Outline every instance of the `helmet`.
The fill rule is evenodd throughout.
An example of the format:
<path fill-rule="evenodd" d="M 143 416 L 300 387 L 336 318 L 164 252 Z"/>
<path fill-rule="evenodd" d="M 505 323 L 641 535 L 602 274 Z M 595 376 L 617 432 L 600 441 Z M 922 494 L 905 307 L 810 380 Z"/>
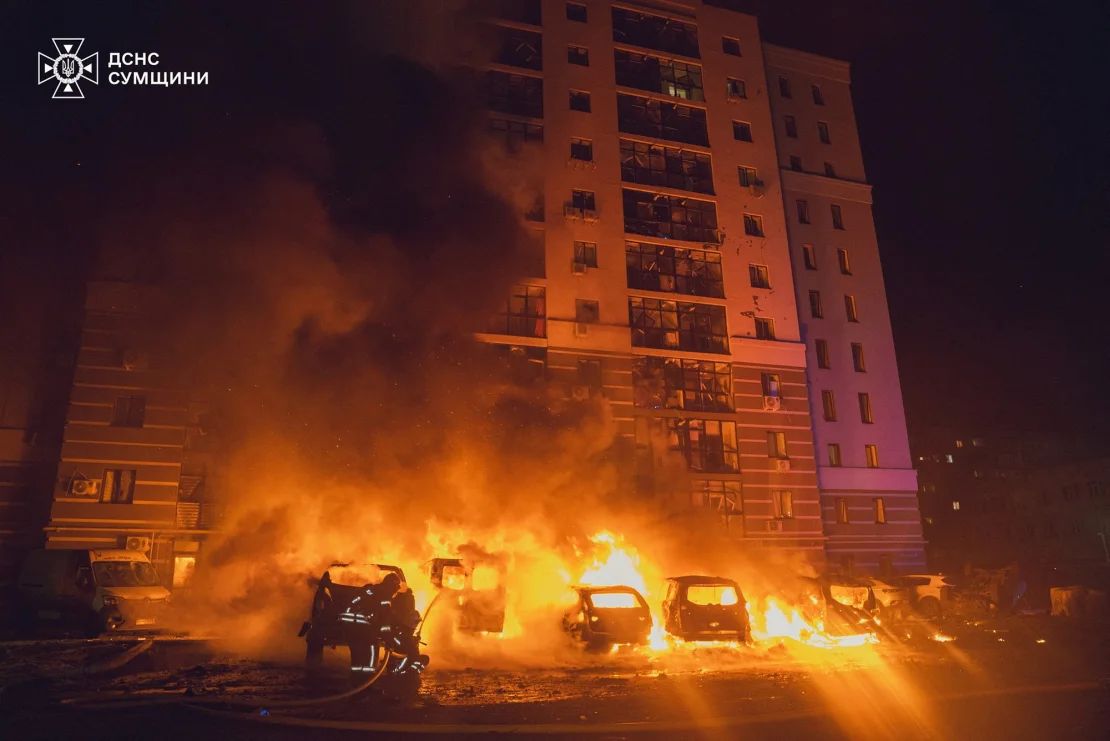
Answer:
<path fill-rule="evenodd" d="M 401 579 L 395 572 L 388 572 L 383 578 L 379 585 L 378 585 L 382 592 L 391 596 L 397 593 L 401 586 Z"/>

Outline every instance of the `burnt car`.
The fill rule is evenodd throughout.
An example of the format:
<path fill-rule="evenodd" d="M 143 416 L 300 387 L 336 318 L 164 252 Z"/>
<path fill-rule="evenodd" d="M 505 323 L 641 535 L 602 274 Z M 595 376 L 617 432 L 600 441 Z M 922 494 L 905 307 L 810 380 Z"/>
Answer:
<path fill-rule="evenodd" d="M 431 582 L 440 592 L 438 599 L 443 600 L 454 612 L 456 625 L 460 631 L 500 633 L 504 630 L 506 598 L 504 561 L 494 558 L 477 560 L 457 558 L 437 558 L 432 560 L 430 567 Z"/>
<path fill-rule="evenodd" d="M 602 650 L 618 644 L 628 644 L 639 645 L 647 643 L 652 626 L 652 620 L 647 602 L 637 590 L 628 586 L 575 586 L 577 601 L 565 611 L 562 622 L 563 630 L 592 650 Z"/>
<path fill-rule="evenodd" d="M 344 562 L 337 562 L 329 565 L 316 584 L 316 589 L 311 606 L 310 619 L 304 623 L 298 636 L 306 638 L 306 659 L 311 665 L 322 661 L 323 648 L 345 645 L 344 636 L 338 615 L 350 604 L 352 599 L 361 594 L 366 586 L 380 583 L 387 573 L 396 573 L 403 586 L 407 584 L 403 571 L 397 566 L 373 563 L 363 564 Z"/>
<path fill-rule="evenodd" d="M 728 578 L 700 575 L 686 575 L 668 579 L 666 595 L 662 605 L 665 631 L 686 641 L 750 641 L 750 628 L 746 602 L 737 583 Z"/>

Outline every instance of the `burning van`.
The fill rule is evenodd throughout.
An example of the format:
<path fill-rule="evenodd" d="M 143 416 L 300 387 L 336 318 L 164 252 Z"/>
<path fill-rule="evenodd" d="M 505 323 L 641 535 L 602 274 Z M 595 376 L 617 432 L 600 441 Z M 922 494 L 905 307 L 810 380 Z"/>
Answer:
<path fill-rule="evenodd" d="M 710 576 L 689 575 L 668 578 L 666 595 L 662 606 L 665 631 L 686 641 L 698 641 L 719 640 L 748 642 L 751 636 L 746 602 L 737 583 L 731 579 Z"/>
<path fill-rule="evenodd" d="M 630 644 L 639 645 L 647 643 L 652 627 L 652 620 L 649 607 L 643 596 L 634 588 L 626 586 L 575 586 L 574 590 L 577 596 L 575 603 L 564 612 L 562 628 L 576 640 L 593 650 L 605 649 L 618 644 Z"/>
<path fill-rule="evenodd" d="M 500 633 L 504 630 L 506 602 L 504 562 L 494 559 L 474 560 L 457 558 L 437 558 L 432 560 L 430 567 L 431 582 L 439 592 L 438 599 L 446 601 L 446 605 L 454 611 L 456 624 L 459 630 L 469 632 L 485 632 Z"/>

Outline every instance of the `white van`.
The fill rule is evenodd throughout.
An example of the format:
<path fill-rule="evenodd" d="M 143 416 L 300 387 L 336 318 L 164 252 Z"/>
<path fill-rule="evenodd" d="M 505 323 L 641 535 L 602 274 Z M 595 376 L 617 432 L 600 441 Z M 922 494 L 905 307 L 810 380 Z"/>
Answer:
<path fill-rule="evenodd" d="M 87 635 L 98 635 L 104 632 L 153 629 L 160 624 L 171 593 L 160 584 L 155 570 L 144 553 L 127 550 L 72 550 L 46 549 L 31 552 L 24 563 L 17 585 L 21 602 L 20 609 L 24 624 L 28 628 L 50 627 L 66 630 L 77 630 Z"/>

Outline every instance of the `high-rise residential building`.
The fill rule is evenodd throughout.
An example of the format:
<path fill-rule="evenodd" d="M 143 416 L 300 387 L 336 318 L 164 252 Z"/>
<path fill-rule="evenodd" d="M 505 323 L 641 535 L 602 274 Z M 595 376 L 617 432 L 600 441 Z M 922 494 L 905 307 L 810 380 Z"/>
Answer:
<path fill-rule="evenodd" d="M 851 99 L 848 63 L 763 43 L 756 18 L 694 0 L 645 0 L 641 2 L 535 0 L 510 3 L 496 24 L 502 44 L 485 71 L 491 132 L 542 165 L 536 205 L 527 217 L 544 247 L 545 271 L 521 282 L 484 339 L 513 348 L 574 394 L 603 394 L 612 406 L 622 437 L 636 449 L 637 479 L 645 491 L 717 510 L 735 536 L 753 544 L 786 548 L 849 571 L 919 570 L 924 564 L 924 548 L 886 297 Z M 673 476 L 674 461 L 685 461 L 686 478 Z"/>

